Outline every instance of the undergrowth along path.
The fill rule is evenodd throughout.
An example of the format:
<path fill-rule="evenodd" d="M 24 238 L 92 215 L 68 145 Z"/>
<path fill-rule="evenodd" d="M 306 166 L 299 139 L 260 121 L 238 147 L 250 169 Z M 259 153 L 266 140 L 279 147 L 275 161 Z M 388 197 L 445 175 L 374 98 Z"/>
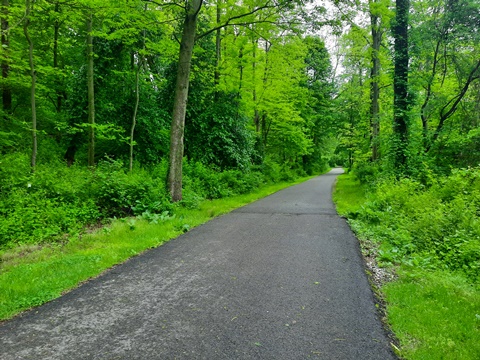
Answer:
<path fill-rule="evenodd" d="M 0 325 L 1 359 L 147 359 L 299 359 L 312 358 L 335 359 L 395 359 L 375 308 L 373 295 L 368 283 L 357 241 L 343 219 L 336 215 L 331 198 L 332 187 L 339 168 L 330 173 L 284 190 L 200 226 L 161 247 L 151 250 L 120 265 L 62 297 Z"/>

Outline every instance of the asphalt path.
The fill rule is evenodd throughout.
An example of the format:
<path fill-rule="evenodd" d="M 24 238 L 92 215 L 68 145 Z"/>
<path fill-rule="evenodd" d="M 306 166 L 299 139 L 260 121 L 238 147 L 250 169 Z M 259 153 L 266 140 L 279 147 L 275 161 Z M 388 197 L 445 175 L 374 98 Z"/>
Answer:
<path fill-rule="evenodd" d="M 332 186 L 341 169 L 334 169 L 330 173 L 284 190 L 204 224 L 162 246 L 138 256 L 90 281 L 60 298 L 0 325 L 0 356 L 1 360 L 22 359 L 275 359 L 281 360 L 306 359 L 395 359 L 376 310 L 357 241 L 344 220 L 336 214 L 331 198 Z"/>

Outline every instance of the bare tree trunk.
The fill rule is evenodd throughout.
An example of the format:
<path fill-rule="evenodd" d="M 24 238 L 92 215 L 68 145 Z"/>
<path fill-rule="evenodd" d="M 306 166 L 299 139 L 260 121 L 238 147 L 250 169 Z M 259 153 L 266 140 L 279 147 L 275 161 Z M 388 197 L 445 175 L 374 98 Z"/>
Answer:
<path fill-rule="evenodd" d="M 130 136 L 130 154 L 129 171 L 131 172 L 133 169 L 133 161 L 134 139 L 134 133 L 137 121 L 137 117 L 140 98 L 140 90 L 139 86 L 140 72 L 144 64 L 144 54 L 137 53 L 138 58 L 137 65 L 135 81 L 136 102 L 135 103 L 131 129 Z M 146 30 L 144 28 L 143 33 L 143 44 L 142 48 L 144 52 L 145 50 L 146 34 Z M 133 52 L 132 57 L 132 69 L 135 64 L 135 55 Z M 147 11 L 148 7 L 148 4 L 145 4 L 144 11 Z"/>
<path fill-rule="evenodd" d="M 93 42 L 93 37 L 92 33 L 93 27 L 93 14 L 91 10 L 87 17 L 87 79 L 88 101 L 88 114 L 89 134 L 88 157 L 88 166 L 93 167 L 95 164 L 95 111 L 94 88 L 94 65 Z"/>
<path fill-rule="evenodd" d="M 35 171 L 36 166 L 37 148 L 37 128 L 36 105 L 35 97 L 36 95 L 36 73 L 34 65 L 33 56 L 33 43 L 29 35 L 28 29 L 30 22 L 31 4 L 31 0 L 26 0 L 26 5 L 25 20 L 23 28 L 24 34 L 26 39 L 29 46 L 29 59 L 31 82 L 31 101 L 32 123 L 32 146 L 31 165 L 32 171 Z"/>
<path fill-rule="evenodd" d="M 477 63 L 471 70 L 468 77 L 459 93 L 451 99 L 440 110 L 440 115 L 439 122 L 433 135 L 432 141 L 430 145 L 425 149 L 427 153 L 440 135 L 446 120 L 452 116 L 456 111 L 461 101 L 467 92 L 472 82 L 480 78 L 480 59 Z"/>
<path fill-rule="evenodd" d="M 182 198 L 182 166 L 184 147 L 184 138 L 185 116 L 187 103 L 191 62 L 196 32 L 198 14 L 202 5 L 202 0 L 189 0 L 186 11 L 183 28 L 183 33 L 181 41 L 174 101 L 174 105 L 171 128 L 170 145 L 170 152 L 168 182 L 169 191 L 173 201 L 180 201 Z"/>
<path fill-rule="evenodd" d="M 8 18 L 9 14 L 9 0 L 2 0 L 2 6 L 1 31 L 2 29 L 1 40 L 2 50 L 4 53 L 4 58 L 1 65 L 3 82 L 2 95 L 2 100 L 4 115 L 4 119 L 8 121 L 8 117 L 11 113 L 12 107 L 12 95 L 10 87 L 7 83 L 10 71 L 10 67 L 8 61 L 8 56 L 10 43 L 8 38 L 7 33 L 9 26 L 9 22 Z"/>

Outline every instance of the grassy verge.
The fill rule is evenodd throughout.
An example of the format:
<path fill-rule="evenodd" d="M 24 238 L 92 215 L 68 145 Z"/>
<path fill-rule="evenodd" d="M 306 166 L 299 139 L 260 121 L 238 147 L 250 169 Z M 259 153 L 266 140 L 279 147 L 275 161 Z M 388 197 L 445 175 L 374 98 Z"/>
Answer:
<path fill-rule="evenodd" d="M 397 276 L 396 280 L 385 284 L 380 290 L 386 304 L 388 322 L 401 344 L 399 355 L 406 359 L 458 359 L 467 360 L 480 359 L 480 289 L 463 272 L 423 267 L 407 262 L 388 265 L 394 266 Z M 381 255 L 392 249 L 392 244 L 388 244 L 389 238 L 376 232 L 376 227 L 364 220 L 369 217 L 357 217 L 366 207 L 367 201 L 372 201 L 365 188 L 355 181 L 352 175 L 339 176 L 334 197 L 338 212 L 351 220 L 355 231 L 361 229 L 357 234 L 363 240 L 374 242 L 379 249 L 377 255 Z M 379 217 L 374 214 L 369 215 L 377 225 Z M 423 258 L 423 254 L 418 254 L 418 259 Z M 386 262 L 381 259 L 377 263 Z"/>
<path fill-rule="evenodd" d="M 349 217 L 347 215 L 358 211 L 366 199 L 366 191 L 365 187 L 360 184 L 353 176 L 348 174 L 345 174 L 337 178 L 338 179 L 335 185 L 335 190 L 333 195 L 333 199 L 335 203 L 338 214 L 342 216 Z"/>
<path fill-rule="evenodd" d="M 204 223 L 213 218 L 271 194 L 284 188 L 309 179 L 305 178 L 293 182 L 276 184 L 264 187 L 254 193 L 209 201 L 204 201 L 195 209 L 178 208 L 175 212 L 175 216 L 153 216 L 149 219 L 140 219 L 136 218 L 115 220 L 110 226 L 99 229 L 91 233 L 74 238 L 64 244 L 24 246 L 0 252 L 0 320 L 11 318 L 22 311 L 49 301 L 74 288 L 80 283 L 129 258 L 174 238 L 194 227 Z"/>
<path fill-rule="evenodd" d="M 413 269 L 402 269 L 398 280 L 386 285 L 383 290 L 386 295 L 388 318 L 390 324 L 401 344 L 401 355 L 407 359 L 453 359 L 472 360 L 480 358 L 480 292 L 475 290 L 463 277 L 446 271 L 440 271 L 426 272 Z"/>

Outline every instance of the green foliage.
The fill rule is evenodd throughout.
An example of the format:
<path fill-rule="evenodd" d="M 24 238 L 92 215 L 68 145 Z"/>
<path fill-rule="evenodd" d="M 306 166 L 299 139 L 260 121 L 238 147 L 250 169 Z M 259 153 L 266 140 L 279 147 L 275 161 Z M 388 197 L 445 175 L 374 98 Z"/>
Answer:
<path fill-rule="evenodd" d="M 165 185 L 168 167 L 167 162 L 162 160 L 158 165 L 147 168 L 135 167 L 133 172 L 127 172 L 122 161 L 105 158 L 93 170 L 77 165 L 66 167 L 64 163 L 40 164 L 33 175 L 30 169 L 27 155 L 18 154 L 1 157 L 0 162 L 16 165 L 0 167 L 0 247 L 12 247 L 21 244 L 33 244 L 66 240 L 73 235 L 84 232 L 86 227 L 105 223 L 115 217 L 137 216 L 153 223 L 172 217 L 178 206 L 190 209 L 198 208 L 203 199 L 215 199 L 244 194 L 254 191 L 268 183 L 293 180 L 303 173 L 267 161 L 258 168 L 243 171 L 234 169 L 220 171 L 217 167 L 204 165 L 200 162 L 185 160 L 184 171 L 184 199 L 177 205 L 172 204 Z M 133 222 L 131 228 L 136 228 Z"/>
<path fill-rule="evenodd" d="M 79 233 L 85 226 L 94 225 L 115 216 L 137 215 L 147 211 L 158 213 L 169 211 L 172 207 L 165 188 L 166 162 L 162 163 L 151 170 L 139 169 L 132 173 L 126 173 L 120 161 L 107 160 L 100 162 L 97 168 L 92 170 L 78 166 L 67 167 L 62 163 L 39 166 L 33 175 L 30 171 L 27 157 L 19 156 L 14 159 L 8 154 L 1 161 L 15 161 L 18 167 L 7 167 L 0 173 L 1 183 L 6 185 L 2 187 L 0 194 L 0 246 L 12 246 L 20 244 L 29 244 L 62 239 L 69 234 Z"/>
<path fill-rule="evenodd" d="M 186 206 L 193 207 L 191 203 L 196 196 L 199 199 L 215 199 L 248 193 L 266 183 L 270 181 L 260 172 L 251 170 L 244 172 L 237 170 L 227 170 L 220 172 L 211 167 L 206 166 L 199 162 L 191 162 L 185 162 L 184 167 L 184 185 L 186 193 L 186 198 L 181 202 L 190 204 Z"/>
<path fill-rule="evenodd" d="M 462 272 L 476 283 L 480 277 L 480 220 L 478 210 L 480 206 L 480 168 L 455 170 L 450 176 L 430 178 L 430 185 L 411 179 L 389 180 L 378 181 L 362 208 L 355 213 L 350 225 L 362 236 L 372 237 L 381 243 L 380 260 L 385 263 L 403 264 L 431 269 L 445 269 Z"/>
<path fill-rule="evenodd" d="M 386 179 L 371 186 L 361 183 L 351 174 L 339 177 L 334 196 L 338 212 L 348 218 L 351 226 L 360 238 L 362 246 L 366 243 L 369 256 L 376 255 L 377 264 L 394 268 L 398 276 L 395 280 L 383 285 L 380 290 L 386 302 L 387 320 L 400 343 L 399 356 L 408 359 L 477 359 L 480 354 L 480 304 L 479 281 L 480 248 L 478 202 L 480 168 L 457 170 L 450 177 L 428 177 L 429 185 L 411 179 L 391 180 Z"/>
<path fill-rule="evenodd" d="M 193 100 L 186 119 L 185 139 L 186 145 L 185 153 L 190 159 L 217 166 L 221 169 L 235 169 L 248 170 L 251 162 L 254 150 L 254 139 L 253 132 L 248 127 L 248 119 L 239 107 L 239 97 L 234 93 L 213 92 L 203 89 L 202 101 L 196 101 L 196 96 L 200 96 L 194 82 L 190 96 Z"/>

